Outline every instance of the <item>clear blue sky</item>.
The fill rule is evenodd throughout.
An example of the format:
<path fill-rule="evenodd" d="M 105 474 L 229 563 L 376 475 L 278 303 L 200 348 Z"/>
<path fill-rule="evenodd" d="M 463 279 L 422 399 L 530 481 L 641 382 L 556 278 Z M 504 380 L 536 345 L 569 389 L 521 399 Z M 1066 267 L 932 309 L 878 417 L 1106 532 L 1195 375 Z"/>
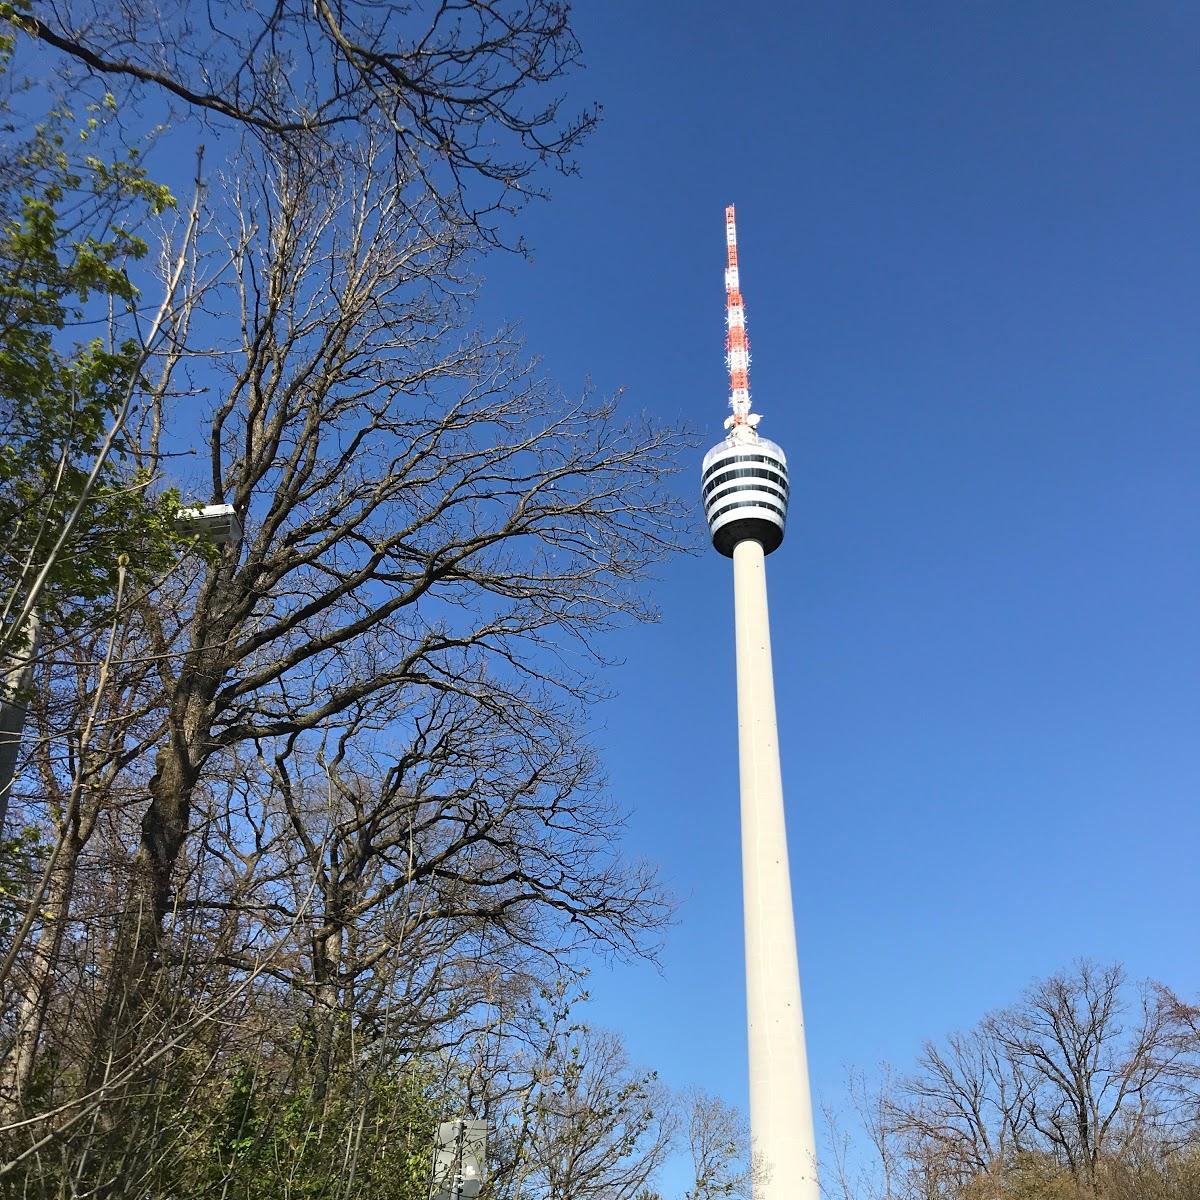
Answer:
<path fill-rule="evenodd" d="M 605 124 L 581 156 L 582 174 L 528 216 L 535 263 L 491 260 L 485 318 L 515 317 L 564 388 L 625 386 L 627 402 L 718 440 L 727 398 L 723 364 L 723 205 L 737 203 L 756 409 L 789 455 L 793 487 L 788 539 L 769 564 L 779 708 L 809 1048 L 818 1092 L 836 1097 L 848 1064 L 910 1063 L 922 1039 L 971 1024 L 1036 978 L 1085 955 L 1126 962 L 1132 974 L 1200 992 L 1200 347 L 1200 8 L 1186 3 L 637 3 L 580 3 L 576 17 L 589 66 L 573 94 L 605 103 Z M 654 587 L 664 620 L 617 640 L 626 659 L 600 733 L 616 794 L 633 809 L 629 848 L 659 862 L 683 902 L 658 974 L 645 967 L 596 972 L 594 1017 L 626 1032 L 634 1056 L 669 1078 L 744 1100 L 744 1041 L 730 564 L 710 551 L 669 566 Z M 678 483 L 694 498 L 701 445 Z"/>

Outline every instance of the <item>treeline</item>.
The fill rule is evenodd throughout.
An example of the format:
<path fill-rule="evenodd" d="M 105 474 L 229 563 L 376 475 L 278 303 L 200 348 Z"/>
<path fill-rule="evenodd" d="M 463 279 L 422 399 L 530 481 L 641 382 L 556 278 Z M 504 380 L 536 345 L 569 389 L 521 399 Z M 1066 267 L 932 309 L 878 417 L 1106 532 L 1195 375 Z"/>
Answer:
<path fill-rule="evenodd" d="M 628 857 L 585 727 L 612 625 L 654 616 L 639 588 L 647 568 L 676 548 L 682 516 L 666 487 L 681 439 L 596 397 L 564 398 L 536 373 L 511 335 L 474 328 L 472 272 L 481 255 L 519 245 L 519 213 L 551 167 L 565 169 L 596 114 L 563 114 L 552 92 L 579 58 L 565 6 L 550 0 L 417 6 L 338 2 L 112 4 L 0 5 L 3 89 L 0 215 L 0 647 L 4 677 L 0 777 L 0 1194 L 33 1197 L 427 1198 L 439 1122 L 468 1116 L 489 1122 L 489 1197 L 631 1200 L 646 1193 L 668 1149 L 681 1138 L 694 1149 L 696 1198 L 746 1192 L 745 1135 L 734 1112 L 703 1095 L 681 1100 L 627 1061 L 618 1038 L 588 1030 L 576 1007 L 586 954 L 651 955 L 671 906 L 651 867 Z M 148 149 L 177 172 L 165 183 L 145 168 Z"/>
<path fill-rule="evenodd" d="M 1200 1011 L 1160 983 L 1131 987 L 1121 966 L 1085 963 L 1033 985 L 1015 1005 L 989 1015 L 969 1031 L 926 1044 L 913 1072 L 886 1075 L 881 1087 L 860 1075 L 851 1081 L 857 1129 L 831 1115 L 831 1145 L 825 1166 L 826 1189 L 836 1200 L 1200 1200 Z"/>

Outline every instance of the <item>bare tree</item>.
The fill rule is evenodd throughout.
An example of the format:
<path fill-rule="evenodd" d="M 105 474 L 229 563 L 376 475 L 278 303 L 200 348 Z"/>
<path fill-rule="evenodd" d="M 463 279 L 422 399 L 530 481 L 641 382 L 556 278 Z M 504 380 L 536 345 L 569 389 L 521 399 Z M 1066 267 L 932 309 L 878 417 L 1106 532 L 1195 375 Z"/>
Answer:
<path fill-rule="evenodd" d="M 621 823 L 572 758 L 557 762 L 538 741 L 516 740 L 508 726 L 454 694 L 437 691 L 414 700 L 416 731 L 401 756 L 382 772 L 384 752 L 378 750 L 371 774 L 354 750 L 363 725 L 351 718 L 314 758 L 299 752 L 299 738 L 286 738 L 242 785 L 208 784 L 198 802 L 199 868 L 206 856 L 219 860 L 197 872 L 208 877 L 188 905 L 222 919 L 222 938 L 207 954 L 235 971 L 250 969 L 266 945 L 290 946 L 266 967 L 271 977 L 308 1002 L 314 1056 L 328 1065 L 353 1034 L 364 1047 L 384 1038 L 397 1058 L 459 1052 L 527 997 L 535 980 L 563 970 L 581 940 L 632 951 L 665 914 L 657 886 L 648 871 L 621 863 L 614 840 Z"/>
<path fill-rule="evenodd" d="M 241 744 L 326 737 L 348 716 L 394 743 L 428 738 L 421 718 L 434 698 L 526 762 L 531 795 L 585 789 L 595 764 L 573 733 L 573 706 L 594 696 L 587 671 L 594 635 L 619 617 L 648 615 L 631 586 L 647 565 L 672 547 L 676 504 L 659 486 L 676 442 L 670 433 L 616 423 L 613 406 L 564 405 L 526 371 L 507 342 L 453 334 L 454 304 L 440 293 L 467 250 L 449 228 L 437 237 L 398 201 L 368 152 L 313 167 L 310 157 L 286 155 L 266 163 L 257 183 L 234 186 L 241 225 L 231 247 L 241 328 L 236 346 L 224 355 L 230 382 L 212 410 L 208 447 L 213 500 L 228 498 L 246 519 L 246 542 L 228 548 L 198 581 L 186 644 L 174 645 L 153 601 L 144 610 L 167 693 L 167 735 L 157 759 L 134 866 L 137 880 L 123 936 L 122 979 L 140 980 L 158 953 L 159 931 L 172 906 L 172 873 L 189 832 L 191 797 L 209 760 Z M 413 766 L 401 753 L 388 795 L 402 794 Z M 463 745 L 447 742 L 464 774 L 477 772 Z M 149 448 L 147 465 L 158 468 L 157 446 Z M 577 920 L 564 893 L 558 904 Z"/>
<path fill-rule="evenodd" d="M 888 1103 L 887 1120 L 892 1133 L 921 1147 L 926 1153 L 936 1148 L 939 1174 L 956 1188 L 977 1177 L 1001 1173 L 1012 1157 L 1023 1149 L 1023 1136 L 1031 1119 L 1027 1107 L 1029 1085 L 995 1039 L 979 1029 L 949 1036 L 942 1047 L 927 1041 L 918 1063 L 918 1072 L 904 1081 L 901 1101 Z"/>
<path fill-rule="evenodd" d="M 638 1072 L 629 1065 L 621 1040 L 613 1034 L 578 1027 L 555 1030 L 536 1068 L 521 1111 L 522 1141 L 519 1195 L 546 1200 L 634 1200 L 646 1191 L 670 1149 L 675 1128 L 669 1097 L 653 1073 Z"/>
<path fill-rule="evenodd" d="M 897 1200 L 906 1193 L 902 1178 L 905 1167 L 905 1149 L 912 1141 L 897 1130 L 894 1111 L 896 1083 L 891 1067 L 883 1063 L 878 1080 L 871 1082 L 861 1070 L 852 1070 L 848 1076 L 846 1097 L 849 1109 L 865 1136 L 866 1144 L 861 1148 L 841 1112 L 828 1099 L 822 1105 L 825 1140 L 822 1161 L 821 1185 L 823 1194 L 838 1200 Z"/>
<path fill-rule="evenodd" d="M 1126 978 L 1121 966 L 1098 967 L 1084 960 L 1071 974 L 1056 975 L 1032 987 L 1021 1004 L 990 1019 L 987 1033 L 1022 1076 L 1029 1091 L 1021 1100 L 1029 1122 L 1050 1149 L 1086 1187 L 1095 1188 L 1101 1159 L 1120 1150 L 1121 1143 L 1137 1133 L 1157 1105 L 1166 1101 L 1176 1059 L 1163 1053 L 1171 1033 L 1172 1013 L 1155 989 L 1143 988 L 1133 1028 L 1127 1030 L 1123 1020 L 1127 1011 L 1122 991 Z"/>
<path fill-rule="evenodd" d="M 367 122 L 387 128 L 404 172 L 419 171 L 444 215 L 485 230 L 499 210 L 511 211 L 537 190 L 536 169 L 547 162 L 569 172 L 577 146 L 598 120 L 595 107 L 564 118 L 560 98 L 545 93 L 579 63 L 580 49 L 569 22 L 569 5 L 559 0 L 409 4 L 381 4 L 358 0 L 275 0 L 250 6 L 225 0 L 200 7 L 178 0 L 147 9 L 134 3 L 103 4 L 88 0 L 42 0 L 27 11 L 17 6 L 9 18 L 18 28 L 113 87 L 122 81 L 211 119 L 272 139 L 341 133 Z"/>
<path fill-rule="evenodd" d="M 751 1159 L 749 1126 L 743 1114 L 719 1098 L 698 1090 L 693 1090 L 682 1095 L 685 1128 L 691 1163 L 692 1183 L 685 1194 L 685 1200 L 712 1200 L 727 1196 L 750 1200 L 756 1179 L 764 1170 Z"/>
<path fill-rule="evenodd" d="M 1130 989 L 1122 968 L 1081 962 L 1075 968 L 1034 984 L 1019 1003 L 988 1017 L 971 1031 L 926 1044 L 915 1072 L 874 1095 L 859 1087 L 859 1107 L 879 1165 L 876 1194 L 924 1200 L 990 1200 L 1009 1197 L 1107 1195 L 1124 1179 L 1140 1179 L 1147 1188 L 1180 1171 L 1200 1115 L 1189 1081 L 1195 1078 L 1197 1046 L 1187 1024 L 1188 1008 L 1157 984 Z"/>

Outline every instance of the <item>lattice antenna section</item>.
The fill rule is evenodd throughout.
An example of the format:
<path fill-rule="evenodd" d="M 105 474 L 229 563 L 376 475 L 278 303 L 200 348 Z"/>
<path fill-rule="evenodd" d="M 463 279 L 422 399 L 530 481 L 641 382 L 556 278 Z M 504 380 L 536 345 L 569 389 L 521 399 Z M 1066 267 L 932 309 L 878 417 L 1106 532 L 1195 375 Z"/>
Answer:
<path fill-rule="evenodd" d="M 724 426 L 738 436 L 752 433 L 759 420 L 758 414 L 752 414 L 749 387 L 750 350 L 746 329 L 745 308 L 740 289 L 735 207 L 731 205 L 725 211 L 727 258 L 725 277 L 727 308 L 726 360 L 730 376 L 730 407 L 732 411 Z"/>

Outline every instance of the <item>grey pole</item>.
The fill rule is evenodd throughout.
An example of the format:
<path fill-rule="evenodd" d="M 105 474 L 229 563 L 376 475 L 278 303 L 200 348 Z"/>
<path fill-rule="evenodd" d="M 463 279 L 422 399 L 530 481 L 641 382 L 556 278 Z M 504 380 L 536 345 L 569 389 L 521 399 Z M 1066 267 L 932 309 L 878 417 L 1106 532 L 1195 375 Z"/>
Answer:
<path fill-rule="evenodd" d="M 27 698 L 32 686 L 32 677 L 38 630 L 38 619 L 36 611 L 30 615 L 27 644 L 11 661 L 4 673 L 0 701 L 0 841 L 4 837 L 11 790 L 13 784 L 28 704 Z"/>
<path fill-rule="evenodd" d="M 452 1187 L 452 1193 L 456 1200 L 461 1200 L 462 1192 L 462 1162 L 465 1125 L 460 1119 L 456 1124 L 455 1157 Z"/>

